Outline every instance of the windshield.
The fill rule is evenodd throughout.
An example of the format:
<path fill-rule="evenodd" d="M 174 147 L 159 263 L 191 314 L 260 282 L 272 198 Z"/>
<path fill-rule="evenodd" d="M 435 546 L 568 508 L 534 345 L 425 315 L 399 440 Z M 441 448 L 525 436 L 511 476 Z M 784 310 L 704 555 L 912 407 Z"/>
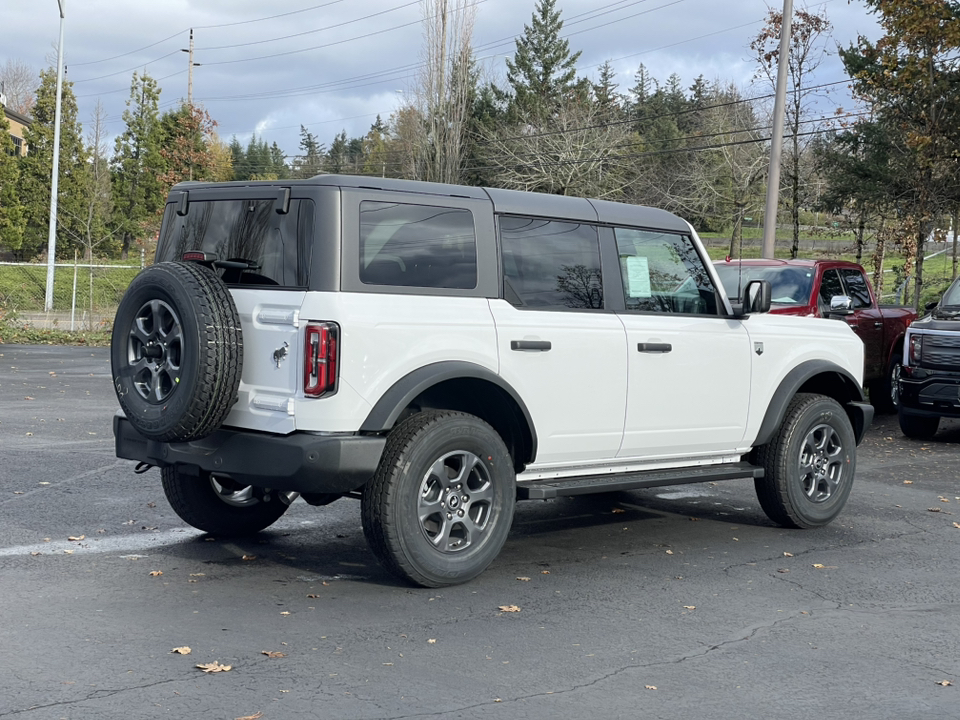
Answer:
<path fill-rule="evenodd" d="M 960 306 L 960 280 L 953 283 L 944 294 L 940 302 L 940 307 L 953 306 Z"/>
<path fill-rule="evenodd" d="M 742 278 L 739 263 L 726 263 L 714 265 L 729 298 L 734 301 L 738 301 L 738 287 L 743 287 L 751 280 L 765 280 L 771 283 L 772 290 L 772 303 L 784 305 L 809 305 L 813 287 L 813 268 L 801 268 L 789 266 L 742 266 Z"/>

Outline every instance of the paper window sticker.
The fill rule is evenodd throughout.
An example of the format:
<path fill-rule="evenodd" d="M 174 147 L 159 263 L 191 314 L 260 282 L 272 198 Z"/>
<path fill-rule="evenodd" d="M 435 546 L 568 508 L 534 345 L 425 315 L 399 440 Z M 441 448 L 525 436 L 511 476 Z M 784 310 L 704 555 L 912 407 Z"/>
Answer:
<path fill-rule="evenodd" d="M 626 258 L 628 289 L 628 293 L 631 298 L 648 298 L 652 296 L 651 289 L 648 259 L 644 257 L 631 256 Z"/>

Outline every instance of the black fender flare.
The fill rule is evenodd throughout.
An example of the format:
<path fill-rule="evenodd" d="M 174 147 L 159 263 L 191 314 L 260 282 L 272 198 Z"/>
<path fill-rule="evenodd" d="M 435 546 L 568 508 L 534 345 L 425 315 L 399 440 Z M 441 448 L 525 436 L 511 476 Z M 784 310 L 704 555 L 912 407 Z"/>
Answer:
<path fill-rule="evenodd" d="M 861 386 L 849 372 L 832 362 L 825 360 L 810 360 L 802 363 L 788 372 L 772 396 L 754 442 L 753 447 L 763 445 L 770 441 L 781 424 L 785 416 L 787 407 L 794 396 L 807 382 L 818 376 L 834 376 L 845 397 L 832 396 L 844 406 L 853 426 L 857 444 L 861 441 L 873 418 L 873 407 L 866 402 Z"/>
<path fill-rule="evenodd" d="M 530 463 L 537 455 L 537 439 L 536 430 L 529 410 L 515 389 L 496 373 L 482 366 L 464 361 L 442 361 L 420 367 L 399 379 L 378 400 L 360 427 L 360 432 L 377 433 L 391 430 L 402 412 L 414 399 L 428 389 L 445 381 L 466 378 L 482 380 L 496 385 L 510 397 L 519 409 L 530 436 Z"/>

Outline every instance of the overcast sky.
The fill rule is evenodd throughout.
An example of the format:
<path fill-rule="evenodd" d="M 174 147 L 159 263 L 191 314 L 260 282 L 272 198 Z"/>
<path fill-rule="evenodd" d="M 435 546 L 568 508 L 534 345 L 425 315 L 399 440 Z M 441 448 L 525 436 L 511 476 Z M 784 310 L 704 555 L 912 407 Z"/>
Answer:
<path fill-rule="evenodd" d="M 174 106 L 187 96 L 189 28 L 195 29 L 193 96 L 218 123 L 218 132 L 227 142 L 235 134 L 244 145 L 254 132 L 291 154 L 297 154 L 301 123 L 326 144 L 343 128 L 351 136 L 364 134 L 379 113 L 386 121 L 411 86 L 422 43 L 420 0 L 217 0 L 62 0 L 65 4 L 65 62 L 79 102 L 80 118 L 87 132 L 97 98 L 103 102 L 108 118 L 108 134 L 119 134 L 133 70 L 146 70 L 162 87 L 161 110 Z M 622 92 L 630 88 L 640 62 L 660 81 L 677 72 L 687 88 L 698 75 L 747 85 L 755 69 L 747 46 L 763 25 L 769 5 L 782 10 L 781 0 L 776 0 L 655 0 L 557 0 L 572 51 L 583 51 L 578 63 L 578 74 L 595 79 L 598 65 L 611 60 Z M 0 64 L 11 58 L 38 70 L 54 64 L 60 18 L 57 0 L 0 0 Z M 530 22 L 536 0 L 475 0 L 477 12 L 474 40 L 476 55 L 494 80 L 505 78 L 504 58 L 514 56 L 516 38 Z M 825 11 L 834 26 L 834 42 L 847 47 L 859 34 L 877 38 L 877 24 L 860 0 L 795 0 L 796 6 Z M 845 79 L 842 67 L 835 53 L 823 62 L 815 79 L 823 84 Z"/>

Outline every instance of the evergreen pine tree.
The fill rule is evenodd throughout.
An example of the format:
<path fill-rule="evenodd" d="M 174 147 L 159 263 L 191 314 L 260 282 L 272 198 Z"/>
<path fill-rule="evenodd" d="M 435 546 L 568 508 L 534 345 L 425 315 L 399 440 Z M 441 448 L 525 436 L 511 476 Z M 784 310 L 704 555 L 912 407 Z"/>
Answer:
<path fill-rule="evenodd" d="M 115 151 L 111 162 L 114 205 L 115 210 L 113 224 L 118 228 L 121 240 L 121 256 L 126 258 L 132 243 L 150 231 L 147 226 L 156 224 L 155 217 L 164 204 L 164 190 L 157 177 L 165 170 L 165 162 L 160 152 L 159 112 L 158 107 L 160 90 L 155 80 L 145 73 L 141 75 L 133 74 L 130 94 L 123 116 L 126 127 L 115 141 Z"/>
<path fill-rule="evenodd" d="M 57 73 L 54 67 L 41 72 L 32 124 L 24 131 L 24 141 L 28 147 L 28 154 L 21 159 L 20 198 L 26 220 L 26 226 L 22 248 L 27 258 L 45 249 L 48 238 L 55 115 Z M 82 129 L 77 117 L 77 105 L 71 82 L 64 79 L 62 87 L 57 219 L 57 252 L 63 256 L 72 256 L 73 242 L 69 239 L 81 236 L 84 201 L 88 179 L 86 152 L 82 136 Z"/>
<path fill-rule="evenodd" d="M 516 52 L 513 60 L 507 60 L 507 79 L 513 91 L 513 110 L 520 116 L 531 118 L 547 118 L 553 113 L 563 98 L 576 88 L 576 63 L 582 52 L 571 54 L 568 41 L 560 37 L 563 23 L 560 10 L 555 9 L 556 0 L 537 0 L 531 25 L 525 25 L 523 35 L 516 40 Z"/>
<path fill-rule="evenodd" d="M 17 185 L 19 177 L 19 158 L 14 155 L 14 146 L 9 134 L 9 124 L 0 106 L 0 245 L 14 251 L 18 251 L 22 244 L 26 221 L 17 191 Z"/>

